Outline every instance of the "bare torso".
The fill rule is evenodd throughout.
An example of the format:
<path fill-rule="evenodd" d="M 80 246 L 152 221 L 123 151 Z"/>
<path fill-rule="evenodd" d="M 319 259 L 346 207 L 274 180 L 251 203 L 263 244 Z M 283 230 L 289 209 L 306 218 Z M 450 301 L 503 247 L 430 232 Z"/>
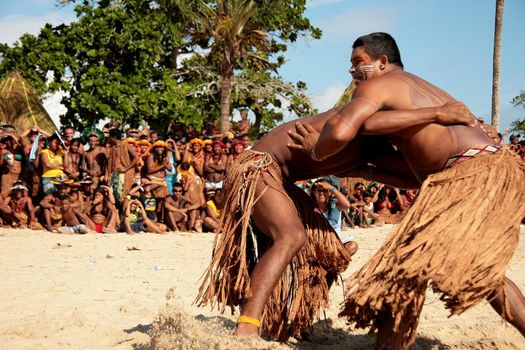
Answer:
<path fill-rule="evenodd" d="M 459 153 L 469 148 L 481 147 L 494 143 L 479 127 L 471 127 L 460 125 L 443 126 L 438 124 L 428 124 L 421 126 L 409 128 L 390 136 L 392 141 L 402 152 L 408 164 L 419 179 L 424 179 L 430 174 L 441 170 L 452 155 Z M 381 84 L 381 90 L 388 92 L 383 103 L 383 110 L 404 110 L 440 106 L 447 102 L 454 101 L 453 97 L 444 91 L 416 76 L 401 70 L 395 70 L 381 77 L 371 80 L 375 84 Z"/>
<path fill-rule="evenodd" d="M 358 137 L 351 142 L 340 152 L 320 162 L 312 160 L 309 155 L 297 150 L 288 149 L 287 144 L 293 142 L 288 135 L 288 130 L 293 129 L 295 123 L 299 120 L 294 120 L 281 125 L 275 128 L 261 139 L 251 150 L 269 153 L 272 157 L 280 166 L 283 176 L 289 180 L 294 181 L 315 178 L 328 175 L 348 175 L 358 168 L 366 165 L 367 161 L 364 152 L 364 142 L 363 137 Z M 312 117 L 299 119 L 301 122 L 311 124 L 316 130 L 320 131 L 326 121 L 333 115 L 330 111 Z"/>

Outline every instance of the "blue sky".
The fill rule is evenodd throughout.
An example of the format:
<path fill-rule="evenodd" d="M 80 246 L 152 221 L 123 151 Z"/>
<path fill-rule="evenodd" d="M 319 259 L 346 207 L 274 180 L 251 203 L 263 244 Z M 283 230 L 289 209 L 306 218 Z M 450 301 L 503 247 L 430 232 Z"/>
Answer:
<path fill-rule="evenodd" d="M 320 111 L 330 108 L 350 81 L 348 70 L 352 42 L 359 36 L 375 31 L 385 31 L 391 33 L 398 42 L 406 70 L 417 75 L 446 90 L 456 98 L 465 102 L 477 116 L 490 120 L 493 36 L 495 0 L 400 0 L 396 1 L 334 0 L 309 0 L 306 15 L 312 23 L 323 30 L 323 37 L 319 40 L 300 40 L 288 49 L 287 62 L 280 72 L 287 81 L 295 82 L 301 80 L 308 84 L 308 91 Z M 509 126 L 511 121 L 525 115 L 525 110 L 513 108 L 509 101 L 525 87 L 525 70 L 523 64 L 525 32 L 525 0 L 506 0 L 502 41 L 501 94 L 501 131 Z M 47 22 L 58 24 L 74 20 L 73 6 L 57 8 L 54 0 L 3 0 L 0 9 L 0 42 L 11 43 L 23 33 L 37 34 L 40 27 Z M 49 104 L 52 114 L 56 107 Z"/>

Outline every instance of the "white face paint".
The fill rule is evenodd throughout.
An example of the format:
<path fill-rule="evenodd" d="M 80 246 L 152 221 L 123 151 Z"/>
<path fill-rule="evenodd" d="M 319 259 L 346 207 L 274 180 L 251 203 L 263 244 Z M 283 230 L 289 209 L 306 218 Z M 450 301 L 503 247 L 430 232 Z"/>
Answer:
<path fill-rule="evenodd" d="M 368 79 L 368 73 L 374 71 L 374 64 L 359 64 L 355 67 L 351 67 L 349 71 L 352 76 L 353 79 L 356 80 L 360 81 L 364 81 Z"/>

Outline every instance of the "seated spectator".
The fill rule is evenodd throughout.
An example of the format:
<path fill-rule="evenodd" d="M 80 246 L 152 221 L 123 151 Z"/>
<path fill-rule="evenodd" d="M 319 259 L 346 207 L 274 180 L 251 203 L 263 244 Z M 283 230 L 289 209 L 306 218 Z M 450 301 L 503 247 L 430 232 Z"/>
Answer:
<path fill-rule="evenodd" d="M 118 212 L 115 206 L 110 199 L 109 187 L 105 186 L 101 186 L 93 193 L 93 199 L 86 211 L 86 224 L 88 228 L 98 233 L 113 233 L 117 232 L 118 224 L 119 220 L 118 216 Z"/>
<path fill-rule="evenodd" d="M 347 236 L 343 238 L 341 230 L 341 212 L 351 207 L 347 197 L 342 193 L 326 179 L 323 178 L 318 180 L 313 184 L 312 189 L 313 189 L 312 196 L 318 208 L 328 220 L 343 243 L 350 255 L 354 255 L 358 247 L 356 242 L 352 240 L 352 237 Z"/>
<path fill-rule="evenodd" d="M 219 225 L 220 213 L 214 200 L 216 192 L 216 190 L 212 189 L 207 189 L 206 192 L 206 207 L 203 213 L 203 225 L 212 232 L 215 233 L 217 232 Z"/>
<path fill-rule="evenodd" d="M 44 222 L 45 229 L 51 232 L 55 232 L 58 228 L 63 226 L 63 219 L 61 209 L 62 204 L 60 198 L 61 198 L 68 194 L 68 188 L 66 183 L 62 182 L 57 182 L 56 185 L 57 192 L 53 191 L 45 195 L 43 199 L 41 200 L 39 205 L 41 212 L 42 218 L 41 222 Z"/>
<path fill-rule="evenodd" d="M 138 195 L 140 203 L 145 211 L 147 217 L 151 222 L 155 223 L 155 231 L 166 232 L 168 229 L 166 225 L 158 222 L 157 214 L 158 204 L 158 200 L 153 191 L 154 187 L 158 187 L 159 186 L 146 177 L 141 180 L 141 187 L 137 186 L 132 188 L 129 193 L 130 196 Z"/>
<path fill-rule="evenodd" d="M 135 198 L 125 201 L 122 220 L 121 225 L 121 230 L 129 234 L 144 232 L 159 233 L 164 233 L 167 231 L 162 229 L 159 224 L 157 224 L 148 219 L 148 217 L 144 208 L 139 200 Z"/>
<path fill-rule="evenodd" d="M 38 221 L 35 215 L 36 210 L 33 206 L 31 198 L 28 195 L 28 190 L 21 181 L 17 181 L 11 189 L 8 196 L 4 198 L 0 205 L 0 210 L 4 223 L 8 224 L 14 227 L 27 228 L 35 230 L 41 230 L 43 228 Z"/>
<path fill-rule="evenodd" d="M 64 226 L 57 228 L 57 233 L 68 234 L 85 234 L 89 232 L 85 224 L 80 223 L 85 219 L 85 215 L 77 209 L 72 206 L 70 200 L 69 195 L 65 194 L 60 197 L 61 207 L 60 209 L 63 220 Z"/>
<path fill-rule="evenodd" d="M 200 207 L 199 203 L 195 204 L 188 200 L 184 195 L 183 183 L 176 182 L 173 187 L 173 194 L 165 199 L 165 222 L 170 229 L 174 231 L 180 231 L 178 230 L 187 231 L 188 216 L 188 212 L 198 209 Z"/>
<path fill-rule="evenodd" d="M 364 226 L 368 227 L 375 226 L 381 226 L 385 223 L 380 220 L 380 215 L 374 212 L 374 205 L 373 201 L 374 195 L 369 191 L 364 191 L 363 196 L 365 204 L 362 208 L 363 216 L 362 222 Z"/>

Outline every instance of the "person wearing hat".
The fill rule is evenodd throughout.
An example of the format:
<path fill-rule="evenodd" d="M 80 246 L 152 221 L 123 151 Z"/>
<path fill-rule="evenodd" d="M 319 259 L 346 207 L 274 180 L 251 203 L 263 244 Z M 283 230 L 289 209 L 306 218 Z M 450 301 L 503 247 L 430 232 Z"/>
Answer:
<path fill-rule="evenodd" d="M 16 181 L 10 189 L 8 196 L 3 199 L 0 205 L 0 212 L 5 223 L 12 225 L 13 227 L 28 228 L 35 230 L 40 230 L 44 228 L 39 224 L 35 214 L 35 210 L 31 199 L 28 195 L 28 190 L 22 181 Z"/>
<path fill-rule="evenodd" d="M 19 180 L 23 167 L 25 166 L 26 160 L 22 146 L 18 144 L 16 139 L 13 135 L 5 133 L 0 140 L 5 146 L 4 148 L 0 150 L 0 169 L 2 169 L 1 190 L 2 197 L 6 197 L 9 193 L 15 181 Z"/>
<path fill-rule="evenodd" d="M 229 169 L 231 165 L 237 158 L 237 157 L 245 151 L 247 147 L 247 144 L 243 141 L 236 139 L 231 144 L 231 153 L 228 157 L 228 160 L 227 169 Z"/>
<path fill-rule="evenodd" d="M 204 172 L 204 167 L 205 155 L 203 149 L 204 141 L 198 138 L 195 138 L 190 141 L 189 145 L 186 149 L 185 153 L 183 157 L 183 162 L 186 162 L 193 166 L 197 175 L 203 178 Z"/>
<path fill-rule="evenodd" d="M 98 187 L 100 180 L 104 177 L 108 164 L 108 153 L 105 147 L 100 146 L 100 137 L 95 131 L 88 136 L 88 140 L 89 148 L 84 154 L 82 167 L 84 171 L 89 177 L 91 181 L 90 187 L 92 191 Z"/>
<path fill-rule="evenodd" d="M 166 171 L 172 171 L 173 167 L 168 156 L 168 145 L 166 142 L 158 140 L 152 146 L 151 152 L 148 156 L 146 166 L 146 171 L 148 178 L 158 186 L 153 191 L 156 198 L 161 202 L 169 195 L 167 182 L 166 181 Z M 161 209 L 163 203 L 159 203 Z"/>

